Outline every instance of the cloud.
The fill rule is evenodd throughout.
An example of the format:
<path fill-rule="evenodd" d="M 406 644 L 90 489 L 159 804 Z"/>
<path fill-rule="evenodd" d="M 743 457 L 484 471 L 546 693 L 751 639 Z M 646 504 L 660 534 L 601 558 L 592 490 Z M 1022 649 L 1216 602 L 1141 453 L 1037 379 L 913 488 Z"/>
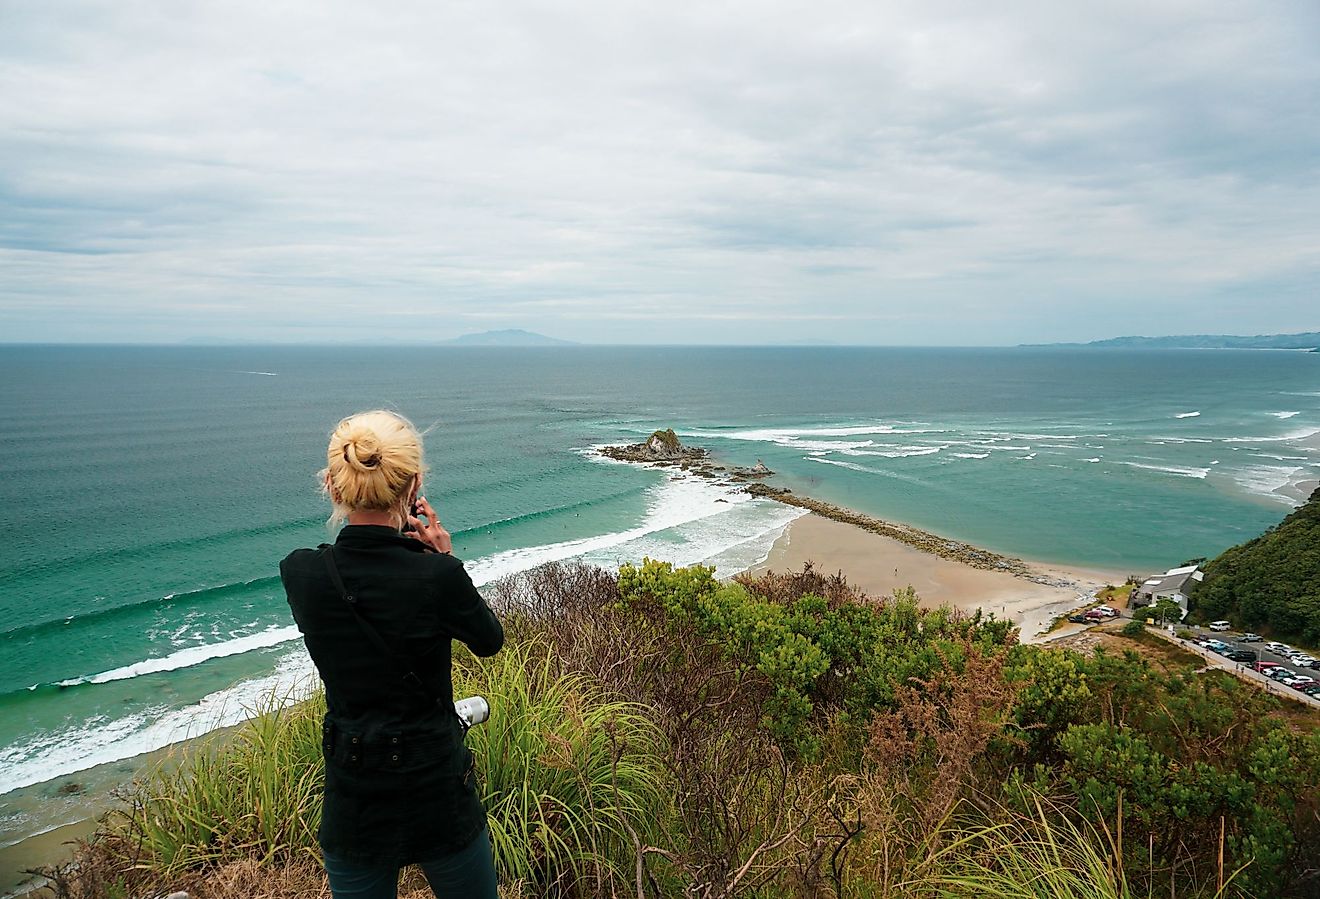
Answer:
<path fill-rule="evenodd" d="M 104 338 L 387 336 L 405 319 L 419 338 L 452 336 L 486 319 L 586 340 L 819 338 L 904 343 L 995 343 L 1108 336 L 1112 332 L 1312 330 L 1319 268 L 1320 15 L 1310 3 L 1016 4 L 730 3 L 679 8 L 572 3 L 445 4 L 239 3 L 186 5 L 10 3 L 0 30 L 0 323 L 8 339 L 65 339 L 71 314 L 98 322 Z"/>

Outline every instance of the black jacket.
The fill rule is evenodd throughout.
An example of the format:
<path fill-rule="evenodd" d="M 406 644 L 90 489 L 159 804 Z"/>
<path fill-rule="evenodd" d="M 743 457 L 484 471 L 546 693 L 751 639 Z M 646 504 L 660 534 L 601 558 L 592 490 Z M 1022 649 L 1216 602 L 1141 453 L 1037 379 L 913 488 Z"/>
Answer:
<path fill-rule="evenodd" d="M 334 557 L 347 589 L 355 596 L 358 608 L 398 657 L 389 658 L 367 637 L 329 575 L 323 557 L 329 547 L 296 550 L 281 562 L 280 573 L 293 614 L 326 688 L 327 707 L 323 743 L 326 766 L 325 802 L 319 837 L 322 848 L 358 862 L 403 864 L 429 860 L 464 847 L 485 825 L 460 721 L 452 709 L 451 639 L 459 639 L 480 656 L 494 655 L 503 645 L 503 630 L 456 557 L 428 552 L 421 543 L 384 526 L 344 526 L 335 544 Z M 427 686 L 427 692 L 402 680 L 401 667 L 411 667 Z"/>

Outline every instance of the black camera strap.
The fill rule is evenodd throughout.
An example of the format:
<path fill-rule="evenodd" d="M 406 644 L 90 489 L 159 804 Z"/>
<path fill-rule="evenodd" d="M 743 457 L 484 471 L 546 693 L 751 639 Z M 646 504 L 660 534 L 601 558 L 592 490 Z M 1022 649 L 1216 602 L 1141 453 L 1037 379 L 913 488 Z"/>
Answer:
<path fill-rule="evenodd" d="M 365 618 L 358 607 L 356 597 L 347 589 L 334 559 L 334 545 L 326 545 L 323 552 L 323 557 L 328 572 L 334 585 L 348 605 L 361 629 L 371 641 L 391 662 L 402 674 L 402 681 L 420 690 L 438 706 L 446 705 L 441 698 L 422 681 L 411 665 L 391 649 L 379 633 Z"/>

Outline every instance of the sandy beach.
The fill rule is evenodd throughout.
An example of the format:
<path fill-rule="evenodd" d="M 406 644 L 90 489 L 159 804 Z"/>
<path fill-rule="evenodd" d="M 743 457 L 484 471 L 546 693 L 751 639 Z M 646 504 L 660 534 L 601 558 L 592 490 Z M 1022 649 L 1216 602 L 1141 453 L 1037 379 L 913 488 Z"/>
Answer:
<path fill-rule="evenodd" d="M 983 569 L 930 554 L 900 541 L 810 512 L 790 523 L 773 546 L 767 559 L 754 572 L 800 569 L 808 561 L 829 574 L 841 570 L 851 583 L 873 596 L 888 597 L 896 589 L 913 586 L 925 607 L 948 605 L 971 614 L 978 608 L 1015 622 L 1020 628 L 1023 642 L 1037 642 L 1056 616 L 1086 603 L 1093 592 L 1109 584 L 1122 583 L 1125 573 L 1031 565 L 1040 577 L 1036 581 L 1004 572 Z"/>

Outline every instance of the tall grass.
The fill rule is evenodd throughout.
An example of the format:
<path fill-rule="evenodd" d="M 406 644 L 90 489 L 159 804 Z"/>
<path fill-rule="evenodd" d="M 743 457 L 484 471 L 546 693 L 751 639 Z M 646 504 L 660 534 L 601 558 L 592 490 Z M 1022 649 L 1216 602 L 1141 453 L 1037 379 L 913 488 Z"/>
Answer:
<path fill-rule="evenodd" d="M 493 708 L 490 721 L 469 731 L 468 740 L 483 778 L 484 794 L 500 877 L 563 893 L 626 879 L 639 844 L 653 834 L 661 802 L 662 735 L 640 706 L 613 698 L 583 676 L 553 673 L 546 645 L 530 640 L 480 664 L 471 659 L 455 671 L 457 690 L 485 695 Z M 284 708 L 278 697 L 269 697 L 261 713 L 229 733 L 203 738 L 176 766 L 159 768 L 127 793 L 128 804 L 111 823 L 115 846 L 130 847 L 134 865 L 168 875 L 244 859 L 264 864 L 317 853 L 316 834 L 322 807 L 321 721 L 325 698 L 319 691 L 304 702 Z"/>
<path fill-rule="evenodd" d="M 509 648 L 479 669 L 466 671 L 457 678 L 462 687 L 486 695 L 492 708 L 490 721 L 470 731 L 468 739 L 485 782 L 483 791 L 500 879 L 527 882 L 541 891 L 593 895 L 628 880 L 638 846 L 654 833 L 661 801 L 661 760 L 665 751 L 662 735 L 641 706 L 612 697 L 580 675 L 553 673 L 548 648 L 533 641 Z"/>
<path fill-rule="evenodd" d="M 287 860 L 299 852 L 313 850 L 320 818 L 323 771 L 321 764 L 321 722 L 325 701 L 319 692 L 306 702 L 284 707 L 278 696 L 268 696 L 262 712 L 232 732 L 209 736 L 192 745 L 183 760 L 175 767 L 160 767 L 128 793 L 128 806 L 114 822 L 117 833 L 138 848 L 139 864 L 164 872 L 239 859 Z"/>
<path fill-rule="evenodd" d="M 1006 820 L 991 824 L 973 825 L 947 820 L 940 826 L 948 833 L 940 848 L 929 856 L 916 877 L 901 887 L 913 893 L 947 897 L 990 897 L 994 899 L 1134 899 L 1155 894 L 1135 891 L 1123 873 L 1121 844 L 1112 831 L 1097 829 L 1037 797 L 1034 815 L 1013 814 Z M 1216 899 L 1227 895 L 1240 869 L 1230 874 L 1222 885 L 1198 889 L 1187 883 L 1174 894 Z"/>

